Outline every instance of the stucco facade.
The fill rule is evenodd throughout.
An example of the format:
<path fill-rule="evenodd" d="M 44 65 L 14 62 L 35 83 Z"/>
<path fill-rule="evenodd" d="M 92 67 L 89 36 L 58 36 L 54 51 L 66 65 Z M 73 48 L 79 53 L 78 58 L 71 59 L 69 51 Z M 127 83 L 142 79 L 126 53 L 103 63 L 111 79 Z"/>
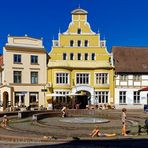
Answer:
<path fill-rule="evenodd" d="M 72 17 L 72 21 L 70 23 L 66 32 L 58 34 L 58 40 L 53 40 L 53 44 L 50 54 L 49 52 L 48 73 L 47 75 L 48 79 L 48 85 L 47 83 L 48 89 L 47 96 L 48 106 L 51 107 L 53 106 L 50 104 L 68 104 L 69 100 L 65 97 L 55 97 L 53 101 L 49 94 L 60 94 L 64 95 L 73 94 L 78 102 L 75 103 L 83 104 L 83 109 L 86 105 L 93 104 L 97 105 L 102 104 L 110 104 L 114 103 L 114 81 L 113 83 L 114 68 L 112 65 L 112 56 L 108 52 L 106 46 L 106 41 L 100 39 L 100 33 L 93 32 L 87 20 L 87 11 L 80 9 L 76 9 L 71 12 Z M 75 95 L 79 93 L 84 93 L 83 99 L 77 98 L 79 97 Z"/>
<path fill-rule="evenodd" d="M 37 39 L 26 36 L 22 37 L 18 37 L 8 36 L 8 41 L 4 47 L 3 50 L 3 77 L 2 84 L 0 88 L 1 94 L 1 98 L 0 98 L 3 105 L 3 107 L 1 107 L 1 110 L 4 110 L 10 106 L 15 107 L 21 107 L 26 106 L 26 107 L 30 105 L 34 108 L 37 108 L 41 106 L 41 105 L 45 106 L 46 105 L 44 92 L 40 90 L 45 89 L 46 83 L 46 74 L 47 70 L 46 66 L 47 56 L 42 41 L 42 39 Z"/>
<path fill-rule="evenodd" d="M 143 109 L 144 105 L 148 103 L 148 91 L 138 91 L 142 88 L 147 87 L 148 83 L 148 75 L 144 75 L 144 74 L 139 75 L 140 79 L 139 80 L 135 80 L 135 78 L 136 74 L 130 74 L 126 75 L 127 79 L 126 80 L 122 80 L 122 75 L 117 75 L 116 78 L 115 98 L 115 106 L 120 109 L 124 107 L 131 109 Z M 123 94 L 124 93 L 126 94 Z"/>

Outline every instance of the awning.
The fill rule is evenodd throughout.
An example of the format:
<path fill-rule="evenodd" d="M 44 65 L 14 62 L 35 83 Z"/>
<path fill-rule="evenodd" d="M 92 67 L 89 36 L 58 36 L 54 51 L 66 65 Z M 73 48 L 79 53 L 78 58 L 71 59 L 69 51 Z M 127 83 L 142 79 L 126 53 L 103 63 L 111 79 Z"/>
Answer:
<path fill-rule="evenodd" d="M 79 94 L 75 93 L 69 93 L 71 94 L 66 94 L 66 96 L 84 96 L 84 94 L 80 93 Z"/>
<path fill-rule="evenodd" d="M 144 87 L 146 88 L 143 88 L 137 91 L 148 91 L 148 87 Z"/>
<path fill-rule="evenodd" d="M 51 93 L 53 94 L 46 94 L 47 98 L 48 96 L 51 97 L 67 97 L 65 95 L 61 94 Z"/>

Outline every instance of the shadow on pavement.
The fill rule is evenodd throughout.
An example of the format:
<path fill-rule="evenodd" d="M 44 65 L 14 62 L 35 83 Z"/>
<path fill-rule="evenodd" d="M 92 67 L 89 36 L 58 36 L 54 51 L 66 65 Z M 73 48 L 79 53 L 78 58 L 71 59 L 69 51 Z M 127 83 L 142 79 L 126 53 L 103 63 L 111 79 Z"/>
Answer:
<path fill-rule="evenodd" d="M 121 147 L 128 148 L 148 148 L 148 139 L 137 139 L 127 138 L 129 139 L 125 138 L 127 139 L 120 139 L 104 140 L 99 140 L 101 139 L 95 140 L 74 140 L 66 143 L 58 144 L 54 143 L 54 144 L 33 146 L 25 147 L 23 148 L 105 148 L 103 147 L 108 148 L 123 148 Z"/>

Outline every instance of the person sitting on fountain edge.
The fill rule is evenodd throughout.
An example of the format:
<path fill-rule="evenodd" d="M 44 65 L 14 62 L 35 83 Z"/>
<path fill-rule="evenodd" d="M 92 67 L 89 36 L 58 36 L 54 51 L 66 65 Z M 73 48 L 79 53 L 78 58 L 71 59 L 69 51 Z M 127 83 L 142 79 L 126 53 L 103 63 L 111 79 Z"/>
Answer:
<path fill-rule="evenodd" d="M 9 120 L 7 117 L 7 115 L 4 115 L 1 123 L 1 127 L 6 128 L 8 124 Z"/>

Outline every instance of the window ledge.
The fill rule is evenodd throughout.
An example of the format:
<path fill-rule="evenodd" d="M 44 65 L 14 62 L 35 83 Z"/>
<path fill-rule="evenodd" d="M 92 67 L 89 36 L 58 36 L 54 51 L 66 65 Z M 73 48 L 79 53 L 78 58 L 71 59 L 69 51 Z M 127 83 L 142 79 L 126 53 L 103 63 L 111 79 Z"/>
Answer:
<path fill-rule="evenodd" d="M 40 65 L 37 63 L 31 63 L 31 65 Z"/>
<path fill-rule="evenodd" d="M 20 62 L 19 62 L 15 62 L 12 64 L 24 64 Z"/>

